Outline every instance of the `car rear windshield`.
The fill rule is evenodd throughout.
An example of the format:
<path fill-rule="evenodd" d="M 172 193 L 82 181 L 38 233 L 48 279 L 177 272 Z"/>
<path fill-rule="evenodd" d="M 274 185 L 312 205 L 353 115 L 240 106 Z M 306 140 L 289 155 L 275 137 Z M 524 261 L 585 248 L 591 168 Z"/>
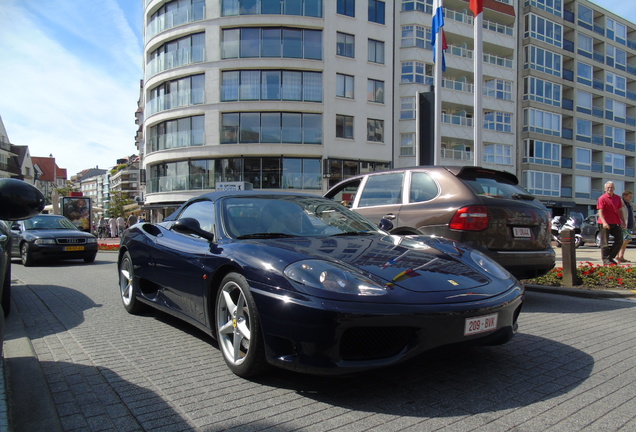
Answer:
<path fill-rule="evenodd" d="M 510 179 L 495 173 L 473 171 L 459 176 L 459 177 L 476 195 L 483 196 L 507 199 L 517 199 L 534 200 L 535 198 L 528 192 Z"/>

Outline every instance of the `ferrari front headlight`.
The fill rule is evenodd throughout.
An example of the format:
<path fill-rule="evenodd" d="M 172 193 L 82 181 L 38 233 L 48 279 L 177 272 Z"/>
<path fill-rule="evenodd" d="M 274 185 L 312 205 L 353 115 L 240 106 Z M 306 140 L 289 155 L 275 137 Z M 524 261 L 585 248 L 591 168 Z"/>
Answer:
<path fill-rule="evenodd" d="M 386 288 L 379 282 L 377 282 L 357 271 L 338 264 L 320 260 L 305 260 L 291 264 L 284 270 L 284 274 L 293 281 L 310 287 L 338 293 L 362 296 L 377 296 L 387 294 Z"/>

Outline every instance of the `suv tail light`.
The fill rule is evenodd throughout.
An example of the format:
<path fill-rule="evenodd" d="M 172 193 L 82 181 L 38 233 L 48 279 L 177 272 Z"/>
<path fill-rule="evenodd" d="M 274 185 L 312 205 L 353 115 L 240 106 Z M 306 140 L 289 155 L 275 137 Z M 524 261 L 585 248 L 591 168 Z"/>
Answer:
<path fill-rule="evenodd" d="M 486 229 L 488 226 L 489 221 L 487 209 L 485 206 L 466 206 L 468 207 L 463 207 L 457 210 L 450 223 L 449 227 L 454 230 L 473 231 L 480 231 Z"/>

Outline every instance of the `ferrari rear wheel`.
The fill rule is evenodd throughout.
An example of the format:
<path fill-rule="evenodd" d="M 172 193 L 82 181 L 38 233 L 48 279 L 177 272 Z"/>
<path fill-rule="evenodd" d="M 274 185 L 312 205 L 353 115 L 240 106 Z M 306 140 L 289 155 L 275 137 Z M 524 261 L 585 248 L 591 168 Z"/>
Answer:
<path fill-rule="evenodd" d="M 119 264 L 120 293 L 123 305 L 127 312 L 131 314 L 137 314 L 143 309 L 143 305 L 136 297 L 136 289 L 134 285 L 134 276 L 132 259 L 129 252 L 125 252 Z"/>
<path fill-rule="evenodd" d="M 246 279 L 242 275 L 235 273 L 230 273 L 223 280 L 216 301 L 216 325 L 217 339 L 226 364 L 233 373 L 244 378 L 252 377 L 262 372 L 267 366 L 265 358 L 264 345 L 258 313 Z"/>

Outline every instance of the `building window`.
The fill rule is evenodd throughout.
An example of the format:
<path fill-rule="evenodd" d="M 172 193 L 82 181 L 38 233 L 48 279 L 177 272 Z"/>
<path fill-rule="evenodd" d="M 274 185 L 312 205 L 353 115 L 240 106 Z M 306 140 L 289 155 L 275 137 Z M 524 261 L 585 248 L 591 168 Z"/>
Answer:
<path fill-rule="evenodd" d="M 379 23 L 380 24 L 385 24 L 385 2 L 378 0 L 368 0 L 368 18 L 369 22 Z"/>
<path fill-rule="evenodd" d="M 605 90 L 608 92 L 613 93 L 617 95 L 625 97 L 627 88 L 627 78 L 613 73 L 606 70 Z"/>
<path fill-rule="evenodd" d="M 524 46 L 524 68 L 536 70 L 542 72 L 558 77 L 562 77 L 562 55 L 534 46 Z"/>
<path fill-rule="evenodd" d="M 561 95 L 562 89 L 561 85 L 548 81 L 533 77 L 526 77 L 524 80 L 524 93 L 523 100 L 531 100 L 553 106 L 560 107 L 561 105 Z"/>
<path fill-rule="evenodd" d="M 223 30 L 222 36 L 221 55 L 222 59 L 259 57 L 268 58 L 300 58 L 322 60 L 322 32 L 318 30 L 287 28 L 237 28 Z"/>
<path fill-rule="evenodd" d="M 554 136 L 561 136 L 561 115 L 533 108 L 526 108 L 524 111 L 524 131 L 528 131 L 546 134 Z"/>
<path fill-rule="evenodd" d="M 157 11 L 153 13 L 148 22 L 146 29 L 146 40 L 163 31 L 186 23 L 203 20 L 205 17 L 205 0 L 175 0 L 164 3 Z"/>
<path fill-rule="evenodd" d="M 539 8 L 544 10 L 558 17 L 562 17 L 563 6 L 561 0 L 526 0 L 525 4 Z"/>
<path fill-rule="evenodd" d="M 285 15 L 315 17 L 322 17 L 323 0 L 278 0 L 274 1 L 266 0 L 222 0 L 221 5 L 221 12 L 222 16 L 250 15 L 262 14 L 275 15 Z"/>
<path fill-rule="evenodd" d="M 593 19 L 594 11 L 591 9 L 579 3 L 578 6 L 578 15 L 577 13 L 579 24 L 589 29 L 593 29 Z"/>
<path fill-rule="evenodd" d="M 380 103 L 384 104 L 384 81 L 376 80 L 372 79 L 368 79 L 367 94 L 367 100 L 370 102 Z"/>
<path fill-rule="evenodd" d="M 512 114 L 508 113 L 498 112 L 484 112 L 484 129 L 492 130 L 500 132 L 512 133 Z"/>
<path fill-rule="evenodd" d="M 421 62 L 406 61 L 408 62 L 402 62 L 401 67 L 401 83 L 416 83 L 432 85 L 433 84 L 432 65 Z"/>
<path fill-rule="evenodd" d="M 523 163 L 531 163 L 540 164 L 558 167 L 561 165 L 561 145 L 540 140 L 530 139 L 525 139 L 523 143 Z"/>
<path fill-rule="evenodd" d="M 605 118 L 611 120 L 617 121 L 625 124 L 626 118 L 626 114 L 627 106 L 625 103 L 606 98 L 606 107 Z"/>
<path fill-rule="evenodd" d="M 579 31 L 577 41 L 578 53 L 592 59 L 593 53 L 593 38 L 580 32 Z"/>
<path fill-rule="evenodd" d="M 484 144 L 482 160 L 487 163 L 501 165 L 512 165 L 512 146 L 503 144 L 485 143 Z"/>
<path fill-rule="evenodd" d="M 384 120 L 372 119 L 367 119 L 367 141 L 378 142 L 384 142 Z"/>
<path fill-rule="evenodd" d="M 576 153 L 575 168 L 579 170 L 592 171 L 592 153 L 590 149 L 588 149 L 577 147 L 576 149 Z"/>
<path fill-rule="evenodd" d="M 375 63 L 384 64 L 385 60 L 384 54 L 385 48 L 384 42 L 370 39 L 368 41 L 368 61 Z"/>
<path fill-rule="evenodd" d="M 243 70 L 241 71 L 226 71 L 222 73 L 221 96 L 221 101 L 254 100 L 289 100 L 311 102 L 322 102 L 322 76 L 320 72 L 276 70 L 261 71 L 257 70 Z"/>
<path fill-rule="evenodd" d="M 590 199 L 592 191 L 591 182 L 591 178 L 586 176 L 575 176 L 575 197 L 577 198 Z"/>
<path fill-rule="evenodd" d="M 322 114 L 283 112 L 269 112 L 265 113 L 253 112 L 242 112 L 240 113 L 223 113 L 221 121 L 221 135 L 220 140 L 221 144 L 258 143 L 318 144 L 322 144 Z"/>
<path fill-rule="evenodd" d="M 336 96 L 345 98 L 354 99 L 354 77 L 349 75 L 341 74 L 338 73 L 336 83 Z"/>
<path fill-rule="evenodd" d="M 530 13 L 525 15 L 525 30 L 524 37 L 527 38 L 529 37 L 555 46 L 561 48 L 562 46 L 562 41 L 563 27 L 559 24 L 557 24 L 543 17 Z"/>
<path fill-rule="evenodd" d="M 585 85 L 592 86 L 592 71 L 593 69 L 591 65 L 581 62 L 577 62 L 577 82 Z"/>
<path fill-rule="evenodd" d="M 148 96 L 148 101 L 146 105 L 146 112 L 148 116 L 158 112 L 183 106 L 203 104 L 205 91 L 204 92 L 205 76 L 204 78 L 204 74 L 181 78 L 176 80 L 165 82 L 150 90 Z"/>
<path fill-rule="evenodd" d="M 433 0 L 402 0 L 402 6 L 401 10 L 405 12 L 409 11 L 413 11 L 424 12 L 432 15 L 432 8 Z"/>
<path fill-rule="evenodd" d="M 483 93 L 486 96 L 492 97 L 503 100 L 512 100 L 512 82 L 507 80 L 499 79 L 493 79 L 485 82 Z"/>
<path fill-rule="evenodd" d="M 625 175 L 625 155 L 613 154 L 614 153 L 605 152 L 605 158 L 604 172 L 607 173 L 619 175 Z"/>
<path fill-rule="evenodd" d="M 148 153 L 163 150 L 182 147 L 199 146 L 204 145 L 204 116 L 196 116 L 170 120 L 158 124 L 148 128 L 148 136 L 146 144 Z"/>
<path fill-rule="evenodd" d="M 401 47 L 414 47 L 431 50 L 432 48 L 430 43 L 431 33 L 431 29 L 420 26 L 410 25 L 402 26 L 402 32 Z"/>
<path fill-rule="evenodd" d="M 627 53 L 623 50 L 615 47 L 611 45 L 607 44 L 606 55 L 606 65 L 616 67 L 617 69 L 626 70 L 627 66 Z"/>
<path fill-rule="evenodd" d="M 605 144 L 616 148 L 623 149 L 625 148 L 626 140 L 626 130 L 622 128 L 605 125 Z"/>
<path fill-rule="evenodd" d="M 153 76 L 160 72 L 174 68 L 204 61 L 205 47 L 205 33 L 198 33 L 182 38 L 170 41 L 162 45 L 151 53 L 148 63 L 146 65 L 146 76 L 149 77 Z"/>
<path fill-rule="evenodd" d="M 592 122 L 588 120 L 577 118 L 576 121 L 576 140 L 590 143 L 592 140 Z"/>
<path fill-rule="evenodd" d="M 538 195 L 558 197 L 561 196 L 561 181 L 560 174 L 530 170 L 522 172 L 523 185 L 531 194 Z"/>
<path fill-rule="evenodd" d="M 336 115 L 336 138 L 354 139 L 353 131 L 353 127 L 354 117 L 345 115 Z"/>
<path fill-rule="evenodd" d="M 401 106 L 400 117 L 401 120 L 414 119 L 416 118 L 416 97 L 400 97 Z"/>
<path fill-rule="evenodd" d="M 410 157 L 415 155 L 415 134 L 412 133 L 400 134 L 401 141 L 400 139 L 400 156 L 406 156 Z"/>
<path fill-rule="evenodd" d="M 337 35 L 337 55 L 341 56 L 355 58 L 355 37 L 349 34 L 338 32 Z"/>
<path fill-rule="evenodd" d="M 586 114 L 591 114 L 593 106 L 593 97 L 591 93 L 580 90 L 577 90 L 577 97 L 576 101 L 577 111 Z"/>
<path fill-rule="evenodd" d="M 624 25 L 606 16 L 606 36 L 611 39 L 623 44 L 626 44 L 627 38 L 627 27 Z"/>
<path fill-rule="evenodd" d="M 337 13 L 343 15 L 349 16 L 351 17 L 355 17 L 355 0 L 337 0 Z"/>

